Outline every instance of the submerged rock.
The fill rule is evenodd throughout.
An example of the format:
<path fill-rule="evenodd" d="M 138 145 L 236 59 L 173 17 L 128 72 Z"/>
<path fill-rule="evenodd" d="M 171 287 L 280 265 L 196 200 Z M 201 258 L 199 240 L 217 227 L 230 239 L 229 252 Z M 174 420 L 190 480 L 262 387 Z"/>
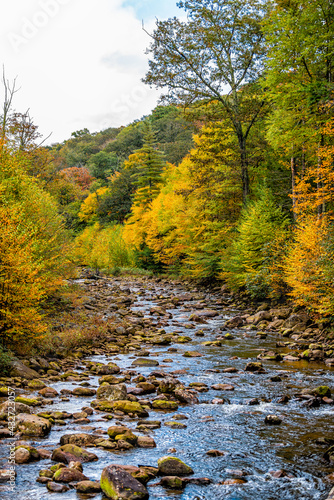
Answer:
<path fill-rule="evenodd" d="M 185 485 L 184 481 L 180 478 L 176 476 L 165 476 L 161 479 L 160 484 L 164 487 L 170 489 L 175 489 L 179 490 L 184 489 Z"/>

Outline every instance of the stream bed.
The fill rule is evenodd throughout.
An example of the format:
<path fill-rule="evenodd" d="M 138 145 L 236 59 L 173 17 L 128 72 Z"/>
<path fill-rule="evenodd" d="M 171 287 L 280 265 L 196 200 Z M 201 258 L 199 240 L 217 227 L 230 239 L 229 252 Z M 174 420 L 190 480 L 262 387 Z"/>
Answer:
<path fill-rule="evenodd" d="M 264 374 L 245 371 L 246 364 L 256 359 L 262 349 L 286 351 L 285 347 L 277 348 L 279 334 L 269 333 L 266 338 L 259 338 L 255 330 L 231 329 L 232 339 L 223 341 L 221 346 L 202 344 L 217 339 L 217 335 L 224 335 L 223 326 L 226 320 L 237 314 L 236 308 L 217 305 L 218 294 L 206 293 L 204 306 L 213 308 L 220 314 L 199 324 L 188 319 L 193 311 L 194 300 L 183 301 L 181 305 L 167 310 L 169 318 L 155 319 L 167 334 L 176 331 L 191 338 L 189 342 L 149 347 L 150 357 L 160 362 L 157 367 L 135 367 L 130 364 L 138 357 L 136 351 L 125 354 L 91 356 L 88 360 L 102 363 L 115 362 L 123 370 L 131 370 L 146 377 L 155 372 L 176 373 L 177 379 L 187 387 L 194 382 L 206 384 L 208 389 L 197 394 L 200 403 L 191 405 L 180 405 L 177 411 L 150 410 L 148 420 L 161 420 L 161 427 L 150 432 L 156 443 L 156 448 L 135 448 L 125 451 L 107 450 L 100 448 L 87 448 L 99 457 L 99 461 L 84 464 L 84 473 L 89 479 L 98 481 L 105 466 L 115 463 L 129 465 L 148 465 L 156 467 L 158 458 L 167 455 L 178 457 L 193 468 L 195 477 L 205 477 L 212 480 L 212 484 L 204 485 L 188 484 L 183 491 L 170 490 L 158 485 L 159 478 L 149 482 L 147 486 L 151 500 L 293 500 L 325 500 L 332 486 L 325 478 L 333 472 L 333 467 L 322 457 L 327 447 L 319 443 L 321 438 L 334 439 L 334 406 L 326 403 L 318 408 L 307 408 L 297 396 L 303 389 L 327 385 L 334 391 L 334 370 L 323 363 L 300 361 L 263 361 Z M 53 462 L 48 459 L 32 463 L 18 465 L 15 492 L 0 491 L 1 498 L 29 500 L 105 498 L 103 494 L 83 495 L 72 489 L 62 494 L 48 492 L 45 486 L 35 482 L 40 470 L 48 468 Z M 137 419 L 115 417 L 111 420 L 103 419 L 100 412 L 94 412 L 88 425 L 76 425 L 68 421 L 66 426 L 54 425 L 47 438 L 29 439 L 31 445 L 52 450 L 58 447 L 60 438 L 63 434 L 98 431 L 102 434 L 112 425 L 121 422 L 136 430 Z M 151 319 L 150 310 L 167 294 L 176 296 L 185 292 L 180 285 L 167 285 L 154 281 L 139 285 L 133 280 L 126 282 L 134 299 L 130 309 Z M 74 413 L 89 405 L 95 397 L 72 397 L 67 401 L 55 399 L 53 405 L 43 407 L 43 412 L 59 410 Z M 175 413 L 185 415 L 186 428 L 174 429 L 163 424 L 172 420 Z M 48 384 L 57 390 L 73 389 L 80 384 L 76 381 L 59 381 Z M 8 449 L 13 440 L 3 440 L 0 449 L 0 460 L 3 468 L 8 460 Z M 283 422 L 279 425 L 267 425 L 264 418 L 268 415 L 278 415 Z M 225 391 L 214 390 L 211 386 L 222 383 L 233 385 L 235 390 Z M 242 484 L 221 484 L 224 480 L 243 476 L 246 482 Z M 91 375 L 89 385 L 98 389 L 98 376 Z M 221 456 L 208 456 L 207 450 L 221 450 Z M 202 356 L 184 357 L 185 351 L 195 351 Z M 225 398 L 225 404 L 212 403 L 219 398 Z M 238 371 L 226 373 L 222 370 L 234 367 Z M 76 370 L 80 372 L 86 370 L 83 362 Z M 290 397 L 287 403 L 278 402 L 284 396 Z M 257 398 L 259 404 L 248 404 Z M 205 336 L 195 335 L 201 330 Z"/>

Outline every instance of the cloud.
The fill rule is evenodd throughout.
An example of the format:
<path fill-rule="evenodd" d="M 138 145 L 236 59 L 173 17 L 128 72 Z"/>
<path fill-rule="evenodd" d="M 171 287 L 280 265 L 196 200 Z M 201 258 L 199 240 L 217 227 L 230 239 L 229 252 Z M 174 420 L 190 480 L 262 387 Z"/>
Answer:
<path fill-rule="evenodd" d="M 126 54 L 119 52 L 115 52 L 110 54 L 103 57 L 101 61 L 106 66 L 111 69 L 126 72 L 136 72 L 140 71 L 144 74 L 148 66 L 146 57 L 142 57 L 138 54 Z"/>
<path fill-rule="evenodd" d="M 61 141 L 69 137 L 72 131 L 86 127 L 92 131 L 112 126 L 124 125 L 149 113 L 155 106 L 160 93 L 141 83 L 148 66 L 145 51 L 150 41 L 132 4 L 119 0 L 99 0 L 95 2 L 88 0 L 2 0 L 3 14 L 0 19 L 0 40 L 2 48 L 0 63 L 5 65 L 7 78 L 12 79 L 17 76 L 17 83 L 21 89 L 15 96 L 14 108 L 21 112 L 29 108 L 36 124 L 44 135 L 53 132 L 49 142 Z M 151 31 L 154 26 L 154 11 L 150 11 L 150 20 L 145 25 Z"/>

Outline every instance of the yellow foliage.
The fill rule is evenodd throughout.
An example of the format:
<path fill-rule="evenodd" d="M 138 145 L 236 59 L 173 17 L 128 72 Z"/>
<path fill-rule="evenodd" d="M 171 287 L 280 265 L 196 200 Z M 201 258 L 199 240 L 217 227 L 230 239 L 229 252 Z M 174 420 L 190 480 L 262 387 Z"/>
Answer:
<path fill-rule="evenodd" d="M 124 240 L 139 250 L 145 245 L 154 252 L 155 260 L 169 266 L 181 267 L 185 273 L 200 277 L 216 274 L 220 256 L 229 239 L 231 229 L 234 225 L 240 212 L 241 198 L 241 186 L 234 169 L 234 153 L 231 143 L 231 131 L 223 122 L 204 127 L 201 135 L 193 137 L 196 146 L 178 167 L 169 164 L 165 169 L 162 178 L 163 186 L 159 194 L 149 206 L 137 203 L 132 208 L 132 212 L 124 228 Z"/>
<path fill-rule="evenodd" d="M 113 225 L 103 228 L 97 223 L 85 229 L 75 240 L 75 255 L 77 262 L 83 265 L 87 265 L 96 269 L 104 269 L 109 271 L 117 267 L 134 267 L 134 256 L 131 247 L 126 244 L 123 238 L 123 228 L 119 225 Z"/>
<path fill-rule="evenodd" d="M 41 301 L 61 285 L 63 276 L 71 267 L 68 256 L 70 245 L 55 203 L 51 196 L 42 189 L 39 182 L 27 175 L 27 158 L 18 152 L 14 153 L 3 146 L 0 153 L 1 168 L 0 173 L 0 334 L 4 343 L 24 346 L 35 340 L 47 329 L 40 310 Z"/>
<path fill-rule="evenodd" d="M 93 218 L 96 212 L 100 200 L 108 191 L 108 187 L 100 187 L 96 192 L 89 194 L 87 198 L 83 202 L 81 205 L 80 211 L 77 216 L 83 221 L 87 222 Z"/>
<path fill-rule="evenodd" d="M 312 310 L 325 315 L 329 314 L 333 314 L 334 310 L 332 302 L 334 293 L 333 274 L 327 270 L 332 267 L 334 252 L 332 249 L 325 244 L 330 240 L 331 217 L 325 217 L 318 219 L 316 215 L 306 217 L 298 224 L 295 234 L 295 239 L 286 260 L 285 270 L 286 280 L 291 289 L 291 294 L 296 304 L 307 307 Z"/>

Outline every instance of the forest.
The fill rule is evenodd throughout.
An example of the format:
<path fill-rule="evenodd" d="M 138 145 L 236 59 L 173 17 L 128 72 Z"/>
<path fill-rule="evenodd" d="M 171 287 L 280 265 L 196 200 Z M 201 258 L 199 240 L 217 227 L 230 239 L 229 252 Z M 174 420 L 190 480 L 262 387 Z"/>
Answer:
<path fill-rule="evenodd" d="M 15 106 L 16 85 L 4 72 L 2 82 L 4 94 L 0 125 L 0 332 L 2 357 L 8 350 L 31 349 L 49 335 L 47 313 L 50 304 L 66 287 L 66 279 L 74 275 L 79 265 L 114 276 L 127 272 L 153 274 L 225 284 L 229 290 L 253 301 L 269 300 L 275 303 L 290 301 L 298 308 L 305 308 L 316 321 L 331 325 L 334 315 L 334 167 L 334 4 L 329 0 L 280 0 L 259 2 L 255 0 L 182 0 L 179 4 L 187 14 L 186 22 L 175 18 L 157 22 L 148 49 L 149 69 L 143 80 L 148 86 L 161 88 L 161 100 L 151 114 L 121 127 L 92 132 L 86 129 L 76 131 L 64 142 L 46 146 L 28 112 L 16 112 Z"/>

